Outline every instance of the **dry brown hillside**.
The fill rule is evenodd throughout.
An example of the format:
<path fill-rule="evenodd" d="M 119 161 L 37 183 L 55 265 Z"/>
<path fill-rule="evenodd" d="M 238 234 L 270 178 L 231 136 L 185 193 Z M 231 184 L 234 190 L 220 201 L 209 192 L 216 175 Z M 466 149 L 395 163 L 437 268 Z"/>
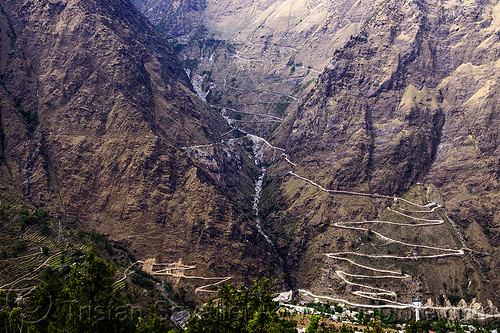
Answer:
<path fill-rule="evenodd" d="M 1 1 L 1 100 L 2 156 L 0 178 L 3 191 L 14 191 L 53 215 L 79 221 L 75 227 L 93 230 L 106 234 L 113 240 L 133 249 L 141 259 L 158 258 L 168 263 L 182 259 L 184 263 L 197 266 L 197 273 L 209 276 L 234 276 L 242 279 L 280 273 L 274 267 L 276 257 L 255 228 L 250 200 L 256 175 L 253 159 L 238 146 L 222 148 L 214 146 L 210 159 L 193 161 L 183 146 L 217 143 L 229 127 L 222 117 L 202 103 L 193 91 L 187 76 L 165 41 L 128 1 L 100 0 L 69 0 L 65 1 Z M 240 169 L 248 171 L 241 175 Z"/>

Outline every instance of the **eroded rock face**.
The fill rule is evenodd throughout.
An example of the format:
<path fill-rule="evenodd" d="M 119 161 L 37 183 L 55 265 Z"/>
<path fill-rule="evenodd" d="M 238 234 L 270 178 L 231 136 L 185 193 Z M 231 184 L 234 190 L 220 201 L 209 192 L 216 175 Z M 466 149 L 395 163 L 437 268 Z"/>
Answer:
<path fill-rule="evenodd" d="M 202 26 L 201 18 L 202 12 L 206 7 L 206 0 L 179 0 L 175 1 L 141 0 L 131 0 L 134 4 L 155 26 L 159 32 L 169 37 L 176 37 L 194 32 Z"/>
<path fill-rule="evenodd" d="M 490 272 L 500 264 L 493 254 L 498 251 L 500 216 L 498 212 L 499 160 L 498 130 L 500 126 L 499 77 L 500 6 L 498 1 L 470 1 L 460 4 L 453 1 L 413 1 L 387 2 L 358 35 L 354 37 L 338 52 L 307 96 L 295 107 L 276 134 L 276 144 L 288 148 L 292 161 L 297 164 L 296 172 L 329 188 L 391 195 L 404 193 L 413 185 L 420 182 L 436 185 L 452 218 L 460 222 L 468 238 L 467 246 L 480 250 L 487 255 L 474 263 L 463 264 L 479 272 L 495 286 L 499 283 L 498 274 Z M 328 225 L 334 221 L 375 219 L 374 206 L 360 204 L 349 213 L 342 207 L 347 199 L 329 200 L 305 190 L 299 179 L 287 177 L 283 183 L 276 179 L 286 177 L 286 167 L 280 166 L 269 172 L 274 177 L 268 191 L 274 195 L 277 191 L 283 193 L 280 211 L 268 204 L 268 226 L 277 225 L 285 250 L 295 254 L 292 265 L 299 268 L 298 280 L 307 284 L 304 274 L 309 274 L 318 261 L 315 251 L 341 250 L 347 236 L 332 227 L 327 235 L 318 235 L 317 228 L 322 224 Z M 284 219 L 295 216 L 303 211 L 306 217 L 301 221 L 297 221 L 292 238 L 287 240 L 283 234 L 288 234 L 294 225 Z M 467 227 L 468 223 L 481 224 L 482 228 Z M 486 232 L 490 239 L 484 242 Z"/>
<path fill-rule="evenodd" d="M 135 249 L 141 258 L 158 257 L 167 262 L 182 258 L 185 263 L 199 265 L 200 271 L 208 275 L 226 274 L 249 278 L 263 274 L 274 260 L 253 224 L 250 201 L 246 206 L 243 197 L 252 197 L 254 179 L 250 176 L 239 176 L 241 165 L 248 162 L 227 162 L 226 152 L 216 152 L 215 171 L 193 161 L 181 147 L 217 142 L 228 127 L 224 119 L 201 102 L 192 90 L 189 80 L 164 40 L 128 1 L 101 0 L 27 1 L 0 1 L 2 8 L 2 23 L 10 22 L 9 34 L 2 24 L 2 67 L 1 110 L 2 146 L 6 162 L 0 166 L 3 189 L 16 190 L 42 208 L 79 219 L 81 227 L 97 230 Z M 219 178 L 211 176 L 218 171 Z M 241 152 L 235 151 L 236 159 Z"/>
<path fill-rule="evenodd" d="M 135 4 L 158 28 L 166 36 L 170 38 L 189 72 L 190 76 L 200 95 L 210 103 L 219 107 L 227 107 L 229 116 L 238 120 L 237 124 L 246 131 L 261 136 L 269 136 L 279 124 L 287 106 L 294 103 L 312 83 L 334 54 L 335 49 L 340 47 L 353 35 L 357 34 L 363 24 L 376 10 L 379 2 L 350 0 L 334 1 L 289 0 L 281 1 L 240 1 L 210 0 L 202 2 L 180 1 L 136 0 Z M 279 118 L 270 118 L 261 115 L 272 115 Z"/>
<path fill-rule="evenodd" d="M 287 173 L 291 170 L 320 184 L 325 188 L 384 194 L 388 196 L 405 194 L 416 183 L 428 184 L 426 193 L 414 194 L 423 204 L 429 199 L 444 203 L 450 216 L 457 222 L 468 246 L 487 254 L 480 258 L 473 257 L 459 261 L 444 260 L 400 267 L 412 271 L 414 277 L 405 284 L 406 297 L 422 292 L 435 296 L 448 293 L 442 285 L 471 285 L 470 289 L 461 291 L 461 296 L 482 290 L 482 302 L 491 296 L 499 282 L 493 271 L 498 270 L 499 264 L 494 255 L 499 238 L 498 191 L 498 73 L 499 7 L 496 1 L 441 2 L 421 1 L 281 1 L 233 2 L 208 0 L 201 6 L 188 6 L 188 2 L 136 1 L 136 5 L 156 24 L 173 12 L 160 6 L 177 6 L 183 20 L 163 20 L 169 27 L 166 34 L 179 39 L 177 46 L 190 69 L 198 91 L 210 103 L 226 109 L 227 115 L 248 132 L 265 136 L 274 135 L 274 144 L 286 150 L 294 166 L 282 159 L 268 168 L 262 198 L 263 223 L 285 258 L 292 282 L 298 286 L 309 285 L 327 289 L 328 274 L 334 274 L 335 268 L 321 273 L 325 252 L 358 249 L 362 235 L 340 231 L 332 225 L 339 221 L 376 219 L 385 217 L 383 210 L 389 203 L 363 198 L 329 197 Z M 432 231 L 398 235 L 409 241 L 429 242 L 460 247 L 459 237 L 452 228 L 437 240 Z M 419 277 L 432 275 L 436 265 L 442 268 L 433 282 Z M 271 115 L 275 118 L 257 118 L 254 113 Z M 326 66 L 315 85 L 314 77 Z M 282 126 L 272 121 L 286 118 Z M 194 29 L 185 30 L 186 22 Z"/>
<path fill-rule="evenodd" d="M 287 145 L 292 147 L 292 155 L 304 164 L 313 164 L 323 172 L 331 187 L 344 188 L 364 186 L 380 193 L 393 194 L 402 192 L 418 181 L 425 180 L 443 187 L 449 201 L 461 186 L 488 199 L 493 192 L 498 190 L 498 128 L 499 122 L 497 93 L 498 89 L 498 3 L 459 5 L 448 3 L 437 5 L 420 1 L 411 1 L 401 5 L 388 5 L 359 36 L 354 38 L 338 54 L 322 75 L 317 86 L 293 113 L 281 132 Z"/>
<path fill-rule="evenodd" d="M 453 288 L 470 303 L 476 295 L 481 305 L 498 299 L 498 250 L 500 218 L 498 211 L 499 153 L 498 142 L 500 6 L 497 1 L 382 1 L 261 1 L 256 3 L 217 1 L 185 1 L 167 2 L 135 0 L 136 5 L 167 35 L 181 37 L 186 66 L 191 65 L 198 92 L 250 133 L 274 133 L 275 150 L 270 144 L 260 210 L 263 226 L 281 254 L 292 285 L 345 296 L 356 289 L 335 275 L 338 268 L 347 269 L 346 264 L 327 258 L 323 254 L 344 251 L 393 254 L 406 257 L 432 254 L 431 250 L 395 245 L 379 237 L 339 228 L 334 223 L 392 218 L 386 209 L 393 194 L 405 195 L 422 204 L 432 201 L 442 203 L 461 229 L 450 223 L 416 232 L 381 225 L 379 233 L 407 242 L 459 249 L 464 246 L 479 251 L 465 256 L 424 261 L 373 263 L 367 258 L 363 264 L 400 270 L 404 281 L 380 281 L 378 288 L 389 288 L 405 301 L 418 294 L 428 294 L 427 303 Z M 206 275 L 247 277 L 281 275 L 281 268 L 272 249 L 256 229 L 251 205 L 254 183 L 259 174 L 251 155 L 250 143 L 219 144 L 231 130 L 219 114 L 202 103 L 166 42 L 135 10 L 129 2 L 108 0 L 12 1 L 0 0 L 1 132 L 1 185 L 52 211 L 79 218 L 85 227 L 100 231 L 136 249 L 141 257 L 194 264 Z M 326 188 L 384 194 L 382 198 L 332 195 L 288 173 L 292 171 Z M 255 113 L 270 115 L 271 127 L 254 120 Z M 328 63 L 316 84 L 311 80 Z M 446 218 L 442 209 L 429 218 Z"/>
<path fill-rule="evenodd" d="M 409 22 L 406 16 L 387 18 L 390 23 L 376 30 L 378 35 L 370 37 L 368 29 L 350 41 L 325 71 L 315 91 L 311 93 L 297 110 L 287 143 L 293 149 L 292 155 L 311 164 L 316 160 L 327 168 L 335 164 L 337 168 L 328 170 L 332 186 L 355 186 L 368 182 L 377 190 L 387 193 L 394 193 L 403 190 L 427 173 L 434 157 L 440 140 L 444 117 L 441 107 L 436 98 L 423 83 L 428 77 L 433 75 L 433 70 L 425 63 L 431 59 L 423 60 L 420 65 L 413 62 L 416 55 L 422 52 L 421 48 L 430 47 L 416 42 L 421 39 L 422 27 L 418 28 L 419 22 Z M 393 31 L 403 30 L 408 34 L 412 32 L 405 29 L 408 24 L 414 24 L 413 35 L 404 36 L 409 40 L 398 41 Z M 409 66 L 415 66 L 416 77 L 408 79 L 405 74 Z M 396 39 L 391 48 L 388 42 L 392 39 Z"/>

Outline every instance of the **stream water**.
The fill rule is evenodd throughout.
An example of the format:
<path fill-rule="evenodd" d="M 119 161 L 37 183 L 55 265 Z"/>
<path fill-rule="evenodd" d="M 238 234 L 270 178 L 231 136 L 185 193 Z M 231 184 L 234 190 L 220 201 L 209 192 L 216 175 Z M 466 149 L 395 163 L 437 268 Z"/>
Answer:
<path fill-rule="evenodd" d="M 264 155 L 264 146 L 270 146 L 273 150 L 274 160 L 277 147 L 273 147 L 270 143 L 263 138 L 256 136 L 239 129 L 235 124 L 234 120 L 229 117 L 225 109 L 223 108 L 221 113 L 223 117 L 230 126 L 236 128 L 246 135 L 253 142 L 253 151 L 255 159 L 255 163 L 261 170 L 261 174 L 257 180 L 255 185 L 255 189 L 253 197 L 253 205 L 256 221 L 256 226 L 258 231 L 272 247 L 276 249 L 275 245 L 270 238 L 265 232 L 262 227 L 261 220 L 259 213 L 259 205 L 262 192 L 263 181 L 266 173 L 266 168 L 263 163 Z M 192 84 L 196 92 L 202 100 L 206 101 L 206 96 L 202 91 L 201 87 L 202 77 L 194 75 Z"/>
<path fill-rule="evenodd" d="M 261 167 L 261 172 L 262 172 L 256 183 L 255 188 L 254 196 L 253 207 L 255 213 L 256 221 L 256 225 L 259 232 L 266 240 L 266 241 L 274 247 L 274 244 L 270 238 L 264 231 L 262 227 L 261 220 L 259 214 L 259 205 L 261 196 L 263 181 L 266 173 L 266 169 L 265 167 Z"/>
<path fill-rule="evenodd" d="M 272 241 L 270 237 L 266 234 L 262 227 L 261 220 L 259 213 L 259 205 L 262 192 L 263 181 L 267 170 L 263 163 L 264 157 L 264 146 L 271 146 L 275 151 L 275 148 L 271 145 L 263 138 L 248 133 L 244 131 L 239 129 L 234 123 L 233 119 L 228 117 L 225 109 L 222 109 L 222 116 L 227 122 L 230 126 L 234 126 L 243 133 L 252 141 L 253 145 L 253 152 L 255 159 L 255 165 L 259 167 L 261 171 L 261 173 L 255 184 L 255 189 L 253 197 L 253 207 L 255 215 L 256 221 L 256 226 L 258 231 L 266 240 L 272 247 L 276 249 L 275 245 Z"/>

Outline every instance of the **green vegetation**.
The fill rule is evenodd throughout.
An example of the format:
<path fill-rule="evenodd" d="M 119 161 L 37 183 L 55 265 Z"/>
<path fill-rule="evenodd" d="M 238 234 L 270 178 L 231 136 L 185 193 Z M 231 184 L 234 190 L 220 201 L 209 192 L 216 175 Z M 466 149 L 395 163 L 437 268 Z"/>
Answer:
<path fill-rule="evenodd" d="M 131 265 L 136 260 L 128 250 L 117 244 L 113 244 L 105 237 L 98 233 L 66 228 L 76 222 L 70 217 L 65 217 L 61 222 L 61 233 L 58 225 L 49 221 L 51 217 L 48 213 L 35 208 L 27 202 L 0 192 L 0 228 L 4 241 L 0 246 L 0 255 L 2 259 L 2 269 L 0 274 L 5 291 L 0 293 L 4 298 L 0 303 L 0 332 L 88 332 L 108 329 L 114 332 L 142 332 L 151 331 L 148 327 L 163 327 L 156 332 L 166 332 L 174 326 L 169 320 L 173 310 L 194 308 L 194 303 L 186 301 L 187 292 L 174 292 L 169 284 L 165 284 L 161 289 L 159 281 L 141 271 L 130 272 L 136 267 Z M 123 280 L 124 272 L 128 267 L 128 278 Z M 145 294 L 143 286 L 151 287 Z M 93 248 L 86 257 L 85 253 L 89 248 Z M 155 311 L 148 310 L 155 305 Z M 15 301 L 21 296 L 22 302 Z M 25 227 L 20 231 L 21 223 Z"/>
<path fill-rule="evenodd" d="M 15 288 L 33 289 L 20 304 L 15 301 L 19 293 L 0 292 L 0 304 L 8 304 L 0 308 L 0 326 L 3 332 L 84 332 L 108 330 L 112 332 L 168 332 L 174 326 L 169 320 L 174 308 L 194 309 L 194 302 L 187 300 L 188 294 L 184 289 L 174 293 L 171 285 L 161 281 L 140 270 L 132 271 L 135 260 L 128 250 L 117 244 L 113 244 L 100 233 L 63 229 L 64 241 L 55 241 L 57 230 L 53 223 L 49 223 L 50 215 L 23 202 L 0 197 L 0 211 L 1 229 L 10 245 L 1 245 L 1 256 L 7 259 L 4 263 L 10 281 L 16 282 L 14 278 L 25 276 L 26 272 L 33 272 L 31 279 Z M 281 309 L 273 300 L 274 290 L 270 281 L 265 279 L 256 282 L 250 287 L 220 286 L 217 295 L 217 301 L 211 301 L 198 312 L 193 311 L 187 325 L 189 332 L 293 332 L 300 318 L 291 316 L 288 310 Z M 348 324 L 336 329 L 327 318 L 336 313 L 342 313 L 345 309 L 335 304 L 323 303 L 308 303 L 307 306 L 318 311 L 311 317 L 307 314 L 300 320 L 311 319 L 306 332 L 354 332 Z M 360 310 L 353 322 L 368 326 L 364 332 L 379 332 L 405 322 L 392 311 L 376 311 L 369 313 Z M 408 324 L 408 332 L 427 332 L 431 330 L 438 332 L 462 332 L 461 326 L 434 318 L 428 321 Z M 454 303 L 459 301 L 460 290 L 443 284 L 449 300 Z M 43 236 L 39 225 L 47 225 L 49 236 Z M 18 232 L 21 221 L 25 226 L 25 232 Z M 123 279 L 123 273 L 126 268 L 130 277 Z M 373 237 L 373 232 L 368 230 L 365 237 Z"/>
<path fill-rule="evenodd" d="M 46 224 L 48 221 L 48 214 L 46 211 L 38 210 L 31 210 L 26 207 L 22 207 L 20 213 L 20 221 L 21 229 L 23 229 L 27 226 Z"/>
<path fill-rule="evenodd" d="M 452 306 L 455 306 L 459 303 L 462 298 L 461 296 L 451 294 L 447 294 L 447 298 L 448 298 Z"/>
<path fill-rule="evenodd" d="M 172 313 L 172 303 L 164 299 L 160 306 L 147 309 L 137 302 L 137 298 L 129 292 L 123 292 L 122 289 L 128 289 L 128 282 L 115 283 L 117 267 L 98 256 L 97 248 L 91 248 L 81 260 L 74 257 L 59 261 L 70 263 L 66 269 L 48 268 L 43 275 L 42 280 L 28 299 L 21 303 L 15 303 L 15 296 L 0 289 L 0 303 L 8 305 L 0 310 L 0 326 L 3 332 L 99 332 L 103 331 L 116 332 L 182 332 L 173 329 L 168 319 Z M 192 311 L 187 324 L 187 332 L 294 332 L 298 322 L 273 301 L 275 291 L 270 280 L 264 279 L 253 282 L 253 286 L 236 288 L 232 284 L 219 287 L 216 301 L 211 300 L 198 311 Z M 306 332 L 310 333 L 319 332 L 354 332 L 353 326 L 345 325 L 337 329 L 322 318 L 327 314 L 340 313 L 344 310 L 341 306 L 324 303 L 309 303 L 305 306 L 315 309 L 322 314 L 311 316 Z M 371 314 L 360 310 L 355 320 L 365 326 L 364 333 L 382 333 L 389 327 L 394 328 L 396 324 L 406 323 L 397 318 L 394 311 L 375 311 Z M 407 323 L 407 332 L 427 332 L 431 330 L 442 333 L 451 331 L 464 332 L 460 324 L 435 320 Z M 132 282 L 142 288 L 148 289 L 148 295 L 154 294 L 156 279 L 148 274 L 137 270 L 132 276 Z M 170 296 L 176 302 L 185 302 L 186 292 L 183 290 Z M 485 332 L 498 327 L 493 324 L 489 324 L 476 332 Z M 162 292 L 172 293 L 172 285 L 163 284 Z"/>
<path fill-rule="evenodd" d="M 144 272 L 140 270 L 139 271 L 135 271 L 137 272 L 131 276 L 131 282 L 145 289 L 149 289 L 150 290 L 154 289 L 155 285 L 153 279 L 154 281 L 154 278 L 145 272 Z"/>
<path fill-rule="evenodd" d="M 191 316 L 187 323 L 187 332 L 288 332 L 295 332 L 296 322 L 287 320 L 280 319 L 276 312 L 278 308 L 278 304 L 273 301 L 274 293 L 274 289 L 269 279 L 263 279 L 254 282 L 253 286 L 248 288 L 244 286 L 236 288 L 231 284 L 219 288 L 217 295 L 217 302 L 210 300 L 202 309 L 199 313 L 191 313 Z"/>
<path fill-rule="evenodd" d="M 366 326 L 365 332 L 386 332 L 390 329 L 398 329 L 399 325 L 406 325 L 407 332 L 427 333 L 433 331 L 441 333 L 450 332 L 464 332 L 460 323 L 447 321 L 443 318 L 434 317 L 427 320 L 416 322 L 413 320 L 407 320 L 399 318 L 394 310 L 375 310 L 367 312 L 364 310 L 350 307 L 350 312 L 357 312 L 356 316 L 348 318 L 356 325 L 361 325 Z M 318 302 L 317 304 L 312 302 L 305 304 L 305 308 L 314 309 L 316 314 L 310 317 L 310 324 L 307 332 L 354 332 L 352 326 L 345 325 L 339 329 L 329 326 L 325 320 L 332 317 L 330 316 L 335 313 L 340 314 L 345 310 L 341 306 Z M 476 332 L 488 332 L 499 327 L 498 322 L 492 322 L 482 325 L 474 321 L 473 325 L 477 329 Z M 317 327 L 316 323 L 320 324 Z"/>
<path fill-rule="evenodd" d="M 321 316 L 317 315 L 312 315 L 310 321 L 310 323 L 306 330 L 306 333 L 332 333 L 336 332 L 345 333 L 355 333 L 353 327 L 344 324 L 338 329 L 332 326 L 330 327 L 323 323 L 320 324 Z M 367 324 L 367 328 L 363 331 L 366 333 L 384 333 L 385 331 L 381 325 L 379 321 L 375 320 L 371 321 Z"/>
<path fill-rule="evenodd" d="M 292 93 L 293 94 L 295 95 L 303 91 L 307 88 L 314 82 L 316 81 L 316 78 L 313 78 L 303 84 L 298 84 L 293 88 Z M 310 73 L 308 72 L 305 74 L 307 75 Z"/>
<path fill-rule="evenodd" d="M 21 307 L 11 299 L 6 298 L 9 294 L 0 289 L 0 301 L 9 306 L 0 311 L 0 325 L 4 332 L 17 332 L 25 330 L 29 332 L 167 332 L 170 328 L 157 311 L 150 311 L 146 318 L 142 318 L 143 308 L 125 303 L 125 295 L 113 289 L 114 277 L 117 268 L 98 256 L 95 247 L 87 253 L 84 261 L 74 266 L 67 275 L 58 270 L 49 269 L 45 273 L 41 282 L 27 301 Z"/>
<path fill-rule="evenodd" d="M 4 148 L 5 138 L 5 134 L 3 129 L 3 125 L 1 119 L 2 119 L 2 115 L 0 111 L 0 162 L 3 162 L 5 159 L 5 152 Z"/>
<path fill-rule="evenodd" d="M 422 321 L 416 322 L 412 320 L 407 323 L 406 330 L 407 333 L 426 333 L 430 331 L 433 331 L 437 333 L 445 333 L 452 332 L 461 333 L 465 332 L 460 323 L 456 322 L 450 323 L 441 320 L 427 321 Z M 485 325 L 481 325 L 477 322 L 473 322 L 473 326 L 477 329 L 473 331 L 479 333 L 484 333 L 489 332 L 494 329 L 498 329 L 499 325 L 491 323 Z"/>
<path fill-rule="evenodd" d="M 311 318 L 310 323 L 306 330 L 306 333 L 314 333 L 318 331 L 319 326 L 319 322 L 321 318 L 321 317 L 317 315 L 313 315 Z"/>
<path fill-rule="evenodd" d="M 322 323 L 317 325 L 316 321 L 319 316 L 313 316 L 311 320 L 311 324 L 307 327 L 306 332 L 315 333 L 317 332 L 320 333 L 338 332 L 343 333 L 355 333 L 354 329 L 350 326 L 344 324 L 338 329 L 336 329 L 332 327 L 328 327 L 326 324 Z"/>
<path fill-rule="evenodd" d="M 14 247 L 13 255 L 16 256 L 25 251 L 28 247 L 26 241 L 20 241 L 22 242 L 18 242 Z"/>
<path fill-rule="evenodd" d="M 306 304 L 306 307 L 311 308 L 321 313 L 322 314 L 335 314 L 335 312 L 340 313 L 343 311 L 343 308 L 339 306 L 334 306 L 334 308 L 333 308 L 328 304 L 319 302 L 317 303 L 311 302 Z"/>
<path fill-rule="evenodd" d="M 290 104 L 291 100 L 287 97 L 284 96 L 280 98 L 280 102 L 275 104 L 274 110 L 274 114 L 275 114 L 281 117 L 285 116 L 285 112 L 288 107 Z"/>

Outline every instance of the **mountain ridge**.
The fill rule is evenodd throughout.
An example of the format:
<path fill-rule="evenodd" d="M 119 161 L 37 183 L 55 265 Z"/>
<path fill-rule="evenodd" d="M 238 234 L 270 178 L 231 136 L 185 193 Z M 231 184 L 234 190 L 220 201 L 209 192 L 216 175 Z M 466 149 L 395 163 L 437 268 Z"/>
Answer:
<path fill-rule="evenodd" d="M 4 134 L 3 146 L 5 159 L 1 166 L 0 180 L 4 188 L 25 197 L 42 209 L 70 224 L 77 220 L 78 227 L 109 235 L 110 239 L 135 250 L 140 259 L 157 258 L 172 262 L 179 260 L 199 266 L 200 272 L 209 275 L 233 273 L 239 279 L 259 277 L 272 268 L 277 257 L 260 240 L 261 236 L 254 225 L 250 202 L 246 206 L 244 198 L 252 196 L 254 181 L 252 174 L 239 177 L 240 168 L 256 168 L 241 144 L 230 150 L 214 145 L 212 157 L 207 161 L 192 159 L 182 147 L 203 143 L 215 144 L 230 127 L 222 117 L 200 101 L 193 91 L 190 81 L 166 42 L 138 12 L 129 1 L 85 0 L 0 2 L 15 32 L 14 46 L 2 77 L 1 121 Z M 262 259 L 258 261 L 232 253 L 247 253 Z"/>
<path fill-rule="evenodd" d="M 498 2 L 459 4 L 445 1 L 438 4 L 422 1 L 407 1 L 403 3 L 389 2 L 366 24 L 362 31 L 338 51 L 317 81 L 298 105 L 290 108 L 288 117 L 275 133 L 274 142 L 281 147 L 287 147 L 290 160 L 294 163 L 293 172 L 320 185 L 325 189 L 350 191 L 394 196 L 416 191 L 415 186 L 423 183 L 438 202 L 445 207 L 451 219 L 444 217 L 456 246 L 465 246 L 479 251 L 455 266 L 441 269 L 454 272 L 455 277 L 433 275 L 424 263 L 420 263 L 421 269 L 400 264 L 422 278 L 427 287 L 415 287 L 434 295 L 448 293 L 443 286 L 465 274 L 456 272 L 474 270 L 480 273 L 473 279 L 482 286 L 476 289 L 485 305 L 489 299 L 495 302 L 498 283 L 498 233 L 499 217 L 495 209 L 498 205 L 498 145 L 495 136 L 499 126 L 497 93 L 498 48 L 493 46 L 498 42 Z M 280 165 L 270 169 L 267 196 L 263 211 L 265 228 L 274 229 L 283 252 L 288 253 L 297 284 L 309 286 L 338 295 L 339 291 L 331 289 L 337 280 L 329 275 L 339 263 L 322 257 L 321 252 L 349 251 L 348 243 L 358 248 L 367 241 L 356 242 L 355 233 L 340 232 L 336 222 L 395 219 L 384 211 L 391 205 L 351 198 L 316 194 L 300 178 L 290 177 L 289 166 Z M 375 243 L 375 249 L 365 249 L 371 256 L 378 246 L 388 246 Z M 317 265 L 324 266 L 327 273 L 318 273 Z M 463 232 L 466 246 L 457 241 Z M 280 202 L 278 210 L 271 197 Z M 410 233 L 404 241 L 412 243 Z"/>
<path fill-rule="evenodd" d="M 0 141 L 2 149 L 0 187 L 25 198 L 69 225 L 103 233 L 116 243 L 134 250 L 154 274 L 155 265 L 193 270 L 192 280 L 175 277 L 177 284 L 204 295 L 210 293 L 204 279 L 244 282 L 263 276 L 276 278 L 281 286 L 304 290 L 308 293 L 366 303 L 408 305 L 418 295 L 432 308 L 442 299 L 461 300 L 471 306 L 498 307 L 500 222 L 499 203 L 498 92 L 500 5 L 497 0 L 460 2 L 418 0 L 370 2 L 362 1 L 318 2 L 260 1 L 251 5 L 220 1 L 134 2 L 169 39 L 162 37 L 128 0 L 64 0 L 11 2 L 0 0 L 0 76 Z M 375 275 L 385 270 L 390 276 Z"/>

